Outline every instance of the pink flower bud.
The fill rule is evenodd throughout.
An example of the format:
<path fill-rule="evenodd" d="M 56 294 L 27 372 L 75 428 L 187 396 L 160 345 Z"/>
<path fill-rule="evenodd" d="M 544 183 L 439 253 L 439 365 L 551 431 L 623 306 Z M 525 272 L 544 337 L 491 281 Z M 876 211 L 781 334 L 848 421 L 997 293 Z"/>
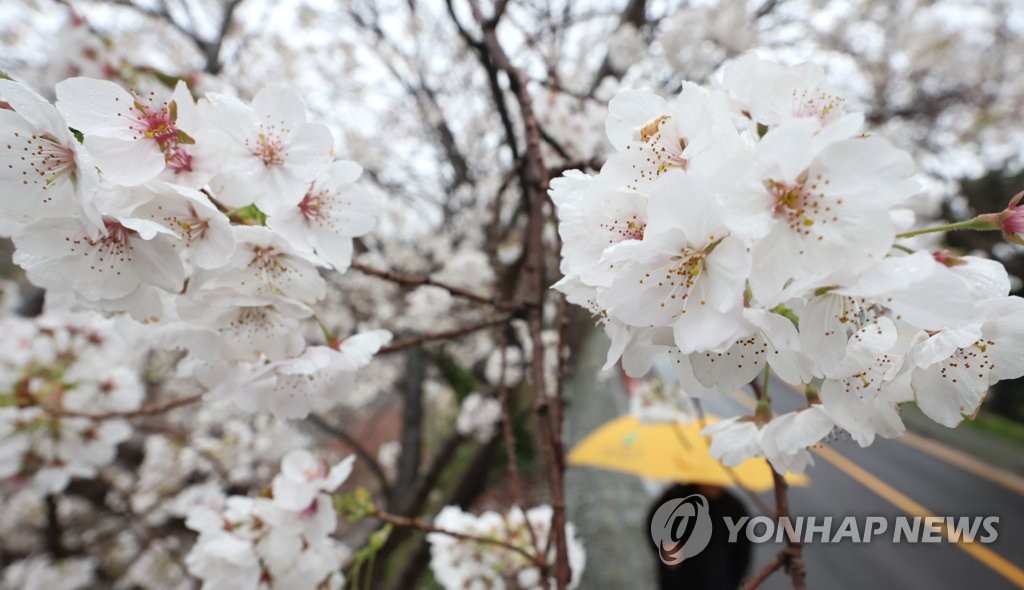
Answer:
<path fill-rule="evenodd" d="M 1006 210 L 999 214 L 999 223 L 1005 239 L 1009 242 L 1017 244 L 1024 244 L 1024 205 L 1021 204 L 1021 200 L 1024 199 L 1024 190 L 1013 197 L 1010 201 Z"/>

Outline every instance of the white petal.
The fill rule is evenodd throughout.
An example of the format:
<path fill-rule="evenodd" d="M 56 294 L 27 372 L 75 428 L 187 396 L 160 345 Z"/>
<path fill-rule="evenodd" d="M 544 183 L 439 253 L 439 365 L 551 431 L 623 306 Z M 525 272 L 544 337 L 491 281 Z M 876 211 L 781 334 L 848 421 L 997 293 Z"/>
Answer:
<path fill-rule="evenodd" d="M 135 186 L 146 182 L 156 177 L 165 167 L 164 157 L 156 143 L 149 141 L 132 141 L 95 135 L 86 137 L 84 146 L 94 158 L 96 165 L 100 170 L 103 177 L 113 183 L 125 186 Z"/>
<path fill-rule="evenodd" d="M 93 135 L 130 141 L 135 139 L 135 134 L 129 127 L 135 119 L 134 98 L 124 89 L 110 81 L 78 77 L 64 80 L 56 85 L 57 107 L 67 121 L 69 126 L 78 130 L 87 136 Z"/>
<path fill-rule="evenodd" d="M 668 106 L 664 99 L 650 92 L 635 90 L 620 91 L 608 104 L 609 112 L 606 122 L 606 132 L 609 140 L 616 149 L 622 150 L 631 142 L 637 139 L 636 135 L 641 128 L 658 117 L 668 113 Z"/>
<path fill-rule="evenodd" d="M 354 469 L 355 458 L 354 454 L 350 456 L 333 466 L 330 470 L 323 489 L 329 492 L 335 491 L 342 483 L 348 479 Z"/>

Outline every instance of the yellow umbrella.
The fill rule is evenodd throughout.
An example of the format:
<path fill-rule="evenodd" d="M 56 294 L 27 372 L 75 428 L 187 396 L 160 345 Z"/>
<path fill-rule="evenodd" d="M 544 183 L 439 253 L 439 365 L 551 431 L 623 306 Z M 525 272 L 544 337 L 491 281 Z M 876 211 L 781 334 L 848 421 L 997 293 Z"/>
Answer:
<path fill-rule="evenodd" d="M 733 468 L 727 468 L 711 456 L 705 437 L 699 435 L 702 427 L 717 421 L 718 417 L 707 415 L 703 423 L 697 420 L 687 423 L 639 422 L 635 416 L 625 415 L 606 423 L 590 434 L 571 451 L 568 458 L 570 465 L 595 467 L 628 473 L 653 479 L 724 486 L 738 485 L 753 491 L 765 491 L 773 488 L 772 471 L 764 459 L 750 459 Z M 791 485 L 808 485 L 808 479 L 805 475 L 786 474 L 786 481 Z"/>

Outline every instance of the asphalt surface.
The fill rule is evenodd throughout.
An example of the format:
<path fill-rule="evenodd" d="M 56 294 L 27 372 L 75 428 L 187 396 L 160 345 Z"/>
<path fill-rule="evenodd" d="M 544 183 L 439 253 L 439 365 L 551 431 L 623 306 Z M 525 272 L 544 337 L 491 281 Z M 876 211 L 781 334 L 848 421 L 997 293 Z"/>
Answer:
<path fill-rule="evenodd" d="M 865 449 L 847 438 L 832 439 L 807 472 L 812 485 L 790 490 L 791 515 L 843 517 L 854 514 L 862 523 L 865 516 L 880 516 L 889 519 L 889 532 L 862 544 L 846 541 L 835 544 L 812 543 L 804 547 L 808 588 L 885 590 L 901 588 L 959 589 L 986 590 L 1024 588 L 1024 492 L 1019 485 L 1024 479 L 1002 471 L 995 477 L 979 475 L 972 466 L 924 451 L 901 440 L 878 439 Z M 945 540 L 938 543 L 893 543 L 891 532 L 896 516 L 924 513 L 949 517 L 998 516 L 998 539 L 992 543 L 955 544 Z M 750 396 L 739 393 L 701 401 L 704 411 L 724 416 L 749 413 Z M 803 403 L 802 396 L 775 380 L 769 388 L 773 400 L 784 409 Z M 767 543 L 756 546 L 752 572 L 768 562 L 781 545 Z M 761 587 L 769 589 L 792 588 L 786 574 L 776 573 Z M 1000 471 L 992 466 L 983 466 L 988 473 Z M 772 504 L 771 492 L 761 496 Z"/>

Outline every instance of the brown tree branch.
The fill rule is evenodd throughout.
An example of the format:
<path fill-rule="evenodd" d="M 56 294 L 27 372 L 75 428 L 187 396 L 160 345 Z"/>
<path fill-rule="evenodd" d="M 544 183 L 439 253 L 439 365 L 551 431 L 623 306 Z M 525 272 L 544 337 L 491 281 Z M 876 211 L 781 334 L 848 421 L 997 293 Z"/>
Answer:
<path fill-rule="evenodd" d="M 555 548 L 554 578 L 558 589 L 565 590 L 571 578 L 571 569 L 568 563 L 564 487 L 564 451 L 560 432 L 561 399 L 554 398 L 555 412 L 551 411 L 545 380 L 542 303 L 547 292 L 544 268 L 546 250 L 543 238 L 545 219 L 547 172 L 541 148 L 542 136 L 528 87 L 528 79 L 524 72 L 512 63 L 497 36 L 498 19 L 484 17 L 477 0 L 470 0 L 470 8 L 483 36 L 484 45 L 491 62 L 506 75 L 510 89 L 516 98 L 522 119 L 526 144 L 524 162 L 519 171 L 520 182 L 527 209 L 526 248 L 524 254 L 524 270 L 528 301 L 532 304 L 525 312 L 533 351 L 530 370 L 530 379 L 534 393 L 533 407 L 541 436 L 553 512 L 550 542 Z M 545 579 L 549 573 L 545 564 L 540 575 Z"/>
<path fill-rule="evenodd" d="M 393 510 L 400 509 L 405 493 L 414 486 L 418 479 L 422 455 L 424 410 L 423 405 L 423 383 L 426 377 L 427 361 L 424 351 L 418 347 L 409 349 L 405 356 L 405 373 L 399 389 L 402 400 L 402 426 L 400 436 L 401 449 L 398 461 L 396 479 L 388 499 L 388 509 Z"/>
<path fill-rule="evenodd" d="M 425 334 L 394 341 L 389 345 L 381 348 L 378 354 L 386 354 L 419 346 L 428 342 L 454 339 L 488 327 L 507 322 L 513 318 L 515 314 L 502 314 L 502 315 L 464 326 L 448 330 Z"/>
<path fill-rule="evenodd" d="M 369 515 L 397 527 L 410 528 L 427 533 L 437 533 L 446 535 L 462 541 L 467 541 L 499 547 L 519 554 L 538 567 L 543 567 L 543 563 L 537 556 L 511 543 L 495 538 L 472 535 L 456 531 L 440 528 L 418 519 L 405 517 L 391 514 L 376 509 Z"/>
<path fill-rule="evenodd" d="M 453 296 L 508 311 L 514 311 L 519 307 L 514 304 L 496 299 L 497 298 L 476 293 L 472 291 L 436 280 L 429 276 L 423 275 L 405 275 L 382 269 L 378 269 L 361 263 L 354 263 L 350 267 L 365 274 L 408 287 L 433 286 L 446 290 Z"/>
<path fill-rule="evenodd" d="M 52 414 L 59 417 L 83 417 L 99 421 L 111 419 L 124 419 L 162 414 L 178 408 L 193 404 L 201 400 L 205 393 L 199 393 L 160 403 L 148 405 L 135 410 L 123 411 L 114 411 L 95 413 L 83 412 L 49 407 L 45 408 Z"/>
<path fill-rule="evenodd" d="M 204 39 L 194 28 L 187 26 L 176 18 L 168 9 L 166 3 L 160 2 L 154 7 L 137 4 L 131 0 L 106 0 L 107 3 L 132 9 L 141 14 L 164 21 L 194 44 L 205 60 L 204 71 L 211 74 L 219 74 L 223 66 L 220 56 L 223 45 L 234 19 L 234 15 L 237 9 L 244 0 L 228 0 L 224 6 L 217 34 L 211 39 Z"/>
<path fill-rule="evenodd" d="M 802 542 L 787 535 L 785 547 L 775 555 L 769 563 L 743 584 L 743 590 L 754 590 L 775 571 L 784 567 L 790 577 L 795 590 L 805 590 L 805 568 L 802 556 Z M 757 395 L 758 403 L 755 413 L 755 421 L 760 427 L 771 419 L 771 410 L 769 404 L 769 370 L 766 365 L 763 384 L 756 378 L 749 383 Z M 776 504 L 775 517 L 778 523 L 784 518 L 788 520 L 790 516 L 788 500 L 788 485 L 784 477 L 768 461 L 768 466 L 772 471 L 775 500 Z"/>

